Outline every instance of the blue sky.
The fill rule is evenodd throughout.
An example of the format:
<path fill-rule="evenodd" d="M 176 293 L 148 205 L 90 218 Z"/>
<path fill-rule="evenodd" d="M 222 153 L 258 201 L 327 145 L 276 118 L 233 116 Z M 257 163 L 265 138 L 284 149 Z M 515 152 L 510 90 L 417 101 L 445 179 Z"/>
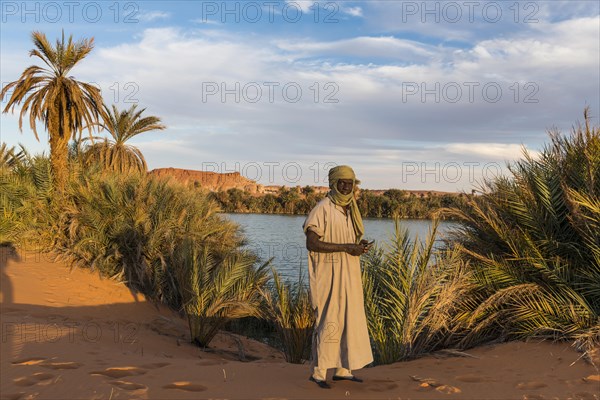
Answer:
<path fill-rule="evenodd" d="M 555 127 L 566 133 L 582 117 L 583 109 L 588 105 L 597 124 L 600 113 L 600 3 L 596 1 L 235 1 L 107 1 L 41 2 L 1 1 L 0 78 L 3 84 L 16 80 L 27 66 L 40 61 L 29 57 L 32 30 L 41 30 L 54 42 L 63 30 L 77 39 L 95 37 L 95 50 L 70 73 L 79 80 L 98 83 L 106 102 L 125 109 L 136 103 L 149 115 L 160 116 L 168 128 L 164 131 L 144 134 L 130 141 L 143 151 L 150 168 L 171 167 L 224 172 L 238 171 L 262 184 L 325 184 L 327 168 L 337 164 L 351 164 L 366 188 L 396 188 L 426 190 L 470 191 L 481 179 L 506 172 L 505 162 L 519 158 L 523 146 L 535 153 L 548 141 L 547 130 Z M 1 114 L 1 140 L 12 146 L 22 143 L 33 152 L 49 151 L 45 132 L 37 143 L 25 121 L 23 133 L 19 133 L 17 115 Z"/>

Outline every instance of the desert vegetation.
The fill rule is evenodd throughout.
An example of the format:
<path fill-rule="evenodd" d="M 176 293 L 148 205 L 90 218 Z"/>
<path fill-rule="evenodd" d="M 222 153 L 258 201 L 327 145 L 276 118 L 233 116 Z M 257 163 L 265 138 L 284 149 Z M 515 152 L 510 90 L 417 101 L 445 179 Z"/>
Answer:
<path fill-rule="evenodd" d="M 462 208 L 471 194 L 462 193 L 450 194 L 417 194 L 397 189 L 390 189 L 381 193 L 371 190 L 361 190 L 357 201 L 363 217 L 384 218 L 411 218 L 418 219 L 431 218 L 440 209 L 450 207 Z M 211 192 L 211 196 L 225 212 L 238 213 L 257 213 L 306 215 L 326 194 L 316 192 L 312 186 L 298 187 L 284 187 L 274 194 L 269 193 L 258 195 L 253 195 L 240 189 L 232 188 L 225 191 Z M 443 218 L 450 218 L 450 215 L 444 215 Z"/>

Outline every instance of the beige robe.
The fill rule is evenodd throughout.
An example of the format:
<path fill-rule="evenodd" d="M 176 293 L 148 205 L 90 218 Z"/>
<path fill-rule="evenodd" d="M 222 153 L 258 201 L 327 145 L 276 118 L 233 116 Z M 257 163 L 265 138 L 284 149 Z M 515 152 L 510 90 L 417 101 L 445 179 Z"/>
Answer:
<path fill-rule="evenodd" d="M 364 307 L 364 300 L 359 257 L 343 252 L 327 253 L 309 252 L 308 259 L 311 301 L 316 317 L 316 324 L 313 336 L 312 357 L 312 365 L 321 368 L 330 368 L 341 367 L 351 370 L 362 368 L 373 361 Z M 325 242 L 340 244 L 347 243 L 355 243 L 355 235 L 350 215 L 346 216 L 342 207 L 335 204 L 326 196 L 311 211 L 303 226 L 305 233 L 311 229 Z"/>

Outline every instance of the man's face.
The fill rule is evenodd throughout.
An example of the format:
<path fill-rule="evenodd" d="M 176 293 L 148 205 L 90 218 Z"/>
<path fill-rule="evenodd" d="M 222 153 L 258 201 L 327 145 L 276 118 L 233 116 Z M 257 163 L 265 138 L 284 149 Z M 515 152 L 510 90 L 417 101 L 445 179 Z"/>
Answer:
<path fill-rule="evenodd" d="M 346 195 L 352 193 L 353 189 L 354 183 L 352 179 L 339 179 L 337 182 L 337 189 L 341 194 Z"/>

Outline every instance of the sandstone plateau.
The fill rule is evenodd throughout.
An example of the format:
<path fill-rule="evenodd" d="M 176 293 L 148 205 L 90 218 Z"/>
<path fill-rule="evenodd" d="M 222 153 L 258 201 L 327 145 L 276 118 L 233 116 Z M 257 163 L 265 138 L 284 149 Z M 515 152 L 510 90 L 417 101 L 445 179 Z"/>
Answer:
<path fill-rule="evenodd" d="M 148 173 L 160 177 L 171 177 L 182 183 L 189 184 L 212 191 L 225 191 L 232 188 L 236 188 L 254 194 L 262 193 L 263 187 L 255 181 L 245 178 L 238 172 L 225 173 L 209 172 L 192 170 L 173 168 L 157 168 Z"/>
<path fill-rule="evenodd" d="M 225 191 L 234 188 L 245 191 L 253 195 L 277 194 L 282 186 L 276 185 L 263 185 L 256 182 L 243 176 L 238 172 L 223 173 L 193 170 L 174 168 L 157 168 L 148 173 L 160 177 L 171 177 L 177 181 L 186 184 L 191 184 L 197 187 L 209 190 L 214 192 Z M 403 191 L 422 197 L 437 196 L 448 194 L 456 195 L 459 193 L 453 193 L 438 191 L 408 190 Z M 329 188 L 325 186 L 312 186 L 315 192 L 320 194 L 324 194 L 328 192 Z M 383 195 L 386 190 L 370 190 L 374 195 Z"/>

